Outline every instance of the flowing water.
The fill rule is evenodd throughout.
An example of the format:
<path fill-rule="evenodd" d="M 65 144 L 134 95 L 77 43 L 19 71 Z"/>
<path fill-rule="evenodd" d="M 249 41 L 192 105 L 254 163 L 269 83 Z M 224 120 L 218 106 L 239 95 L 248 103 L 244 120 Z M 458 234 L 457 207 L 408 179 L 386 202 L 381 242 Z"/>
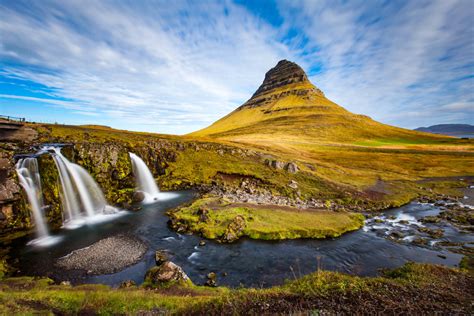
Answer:
<path fill-rule="evenodd" d="M 160 192 L 151 172 L 147 166 L 142 159 L 133 153 L 129 153 L 132 163 L 132 167 L 133 171 L 136 181 L 138 190 L 144 193 L 145 197 L 142 204 L 148 204 L 156 202 L 158 199 Z"/>
<path fill-rule="evenodd" d="M 33 157 L 28 158 L 19 159 L 16 165 L 16 169 L 20 184 L 23 188 L 25 190 L 30 207 L 33 220 L 35 225 L 37 240 L 43 240 L 49 236 L 49 232 L 45 220 L 43 212 L 43 203 L 41 183 L 40 173 L 39 172 L 37 159 Z"/>
<path fill-rule="evenodd" d="M 206 246 L 199 246 L 200 237 L 192 235 L 180 235 L 168 228 L 166 211 L 192 199 L 195 193 L 188 191 L 159 196 L 160 202 L 144 206 L 142 210 L 134 213 L 130 212 L 104 223 L 85 225 L 74 230 L 61 230 L 54 233 L 62 238 L 61 242 L 48 248 L 39 248 L 25 245 L 29 238 L 19 239 L 14 243 L 12 256 L 19 259 L 21 274 L 28 275 L 48 275 L 60 280 L 70 280 L 74 283 L 102 283 L 116 286 L 124 280 L 131 279 L 138 283 L 142 283 L 146 270 L 154 265 L 154 251 L 158 249 L 167 249 L 171 255 L 171 260 L 182 267 L 196 284 L 204 284 L 208 272 L 216 272 L 218 276 L 218 284 L 236 287 L 241 285 L 258 287 L 282 284 L 285 279 L 292 279 L 317 270 L 318 268 L 360 275 L 377 275 L 380 268 L 395 268 L 409 261 L 423 262 L 456 266 L 463 256 L 437 245 L 439 241 L 474 243 L 473 234 L 463 234 L 449 224 L 441 224 L 446 233 L 438 240 L 433 239 L 426 245 L 420 246 L 412 244 L 409 239 L 395 241 L 390 239 L 390 232 L 395 229 L 402 230 L 409 237 L 419 225 L 430 225 L 421 223 L 419 219 L 425 216 L 438 214 L 440 210 L 437 206 L 414 203 L 386 212 L 377 220 L 369 219 L 363 229 L 332 239 L 314 240 L 258 241 L 244 238 L 233 244 L 222 244 L 212 241 L 206 241 Z M 92 276 L 79 271 L 65 271 L 53 266 L 57 259 L 77 249 L 86 247 L 99 240 L 119 233 L 137 236 L 149 245 L 149 250 L 141 261 L 117 273 L 105 275 Z"/>

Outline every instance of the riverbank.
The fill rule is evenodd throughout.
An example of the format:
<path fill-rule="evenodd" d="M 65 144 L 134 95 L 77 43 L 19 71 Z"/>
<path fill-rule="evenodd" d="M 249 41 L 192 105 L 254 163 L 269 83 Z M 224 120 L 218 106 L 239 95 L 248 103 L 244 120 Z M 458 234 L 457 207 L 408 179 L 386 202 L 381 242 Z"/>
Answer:
<path fill-rule="evenodd" d="M 399 268 L 385 272 L 379 277 L 362 278 L 335 272 L 318 271 L 304 277 L 291 280 L 284 285 L 265 289 L 243 289 L 213 288 L 198 286 L 176 286 L 158 289 L 137 287 L 132 285 L 126 288 L 112 289 L 103 285 L 83 285 L 79 286 L 55 285 L 51 279 L 15 278 L 0 280 L 0 313 L 5 314 L 47 313 L 66 314 L 157 314 L 196 315 L 208 314 L 221 315 L 288 314 L 300 313 L 304 314 L 317 312 L 323 314 L 369 314 L 382 313 L 386 314 L 457 313 L 469 314 L 472 310 L 471 303 L 474 299 L 474 278 L 464 271 L 435 265 L 409 263 Z"/>

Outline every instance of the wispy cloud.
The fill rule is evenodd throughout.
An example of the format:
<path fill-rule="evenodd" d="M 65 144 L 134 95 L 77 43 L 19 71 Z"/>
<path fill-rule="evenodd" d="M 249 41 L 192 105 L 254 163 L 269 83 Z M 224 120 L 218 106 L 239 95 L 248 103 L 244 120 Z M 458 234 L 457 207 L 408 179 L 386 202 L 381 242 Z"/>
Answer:
<path fill-rule="evenodd" d="M 270 23 L 270 17 L 254 12 L 252 7 L 227 1 L 145 1 L 133 2 L 111 1 L 73 1 L 15 1 L 0 3 L 0 78 L 26 80 L 43 85 L 45 89 L 34 88 L 35 96 L 40 99 L 32 101 L 73 110 L 75 114 L 107 118 L 112 126 L 126 128 L 128 123 L 151 130 L 172 133 L 185 133 L 204 127 L 224 115 L 248 99 L 261 82 L 266 71 L 282 58 L 298 61 L 307 69 L 313 70 L 312 79 L 329 97 L 352 111 L 369 115 L 385 122 L 408 127 L 441 123 L 447 120 L 474 121 L 473 79 L 465 77 L 473 73 L 474 27 L 471 18 L 474 13 L 470 0 L 392 2 L 350 1 L 283 1 L 277 2 L 282 24 Z M 408 114 L 414 112 L 426 113 L 418 116 Z"/>
<path fill-rule="evenodd" d="M 321 72 L 312 76 L 313 81 L 333 100 L 353 111 L 366 114 L 385 122 L 408 127 L 446 122 L 457 111 L 455 116 L 457 120 L 474 122 L 474 79 L 467 77 L 474 72 L 474 6 L 471 0 L 427 1 L 310 1 L 285 2 L 280 9 L 288 22 L 286 27 L 299 29 L 310 39 L 305 43 L 306 59 L 310 65 L 318 61 L 322 67 Z M 412 111 L 416 109 L 422 115 L 414 117 Z M 446 107 L 447 103 L 464 105 Z"/>

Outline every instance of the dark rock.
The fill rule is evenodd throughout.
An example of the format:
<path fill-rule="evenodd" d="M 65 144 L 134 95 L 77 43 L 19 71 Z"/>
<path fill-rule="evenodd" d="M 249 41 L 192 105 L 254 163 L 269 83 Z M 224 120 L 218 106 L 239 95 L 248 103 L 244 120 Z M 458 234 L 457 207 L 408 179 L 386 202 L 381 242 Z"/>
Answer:
<path fill-rule="evenodd" d="M 145 194 L 144 193 L 140 191 L 136 191 L 136 193 L 135 191 L 132 198 L 133 202 L 138 203 L 142 202 L 145 198 Z"/>
<path fill-rule="evenodd" d="M 206 286 L 215 287 L 217 286 L 217 274 L 214 272 L 210 272 L 207 276 L 207 280 L 205 284 Z"/>
<path fill-rule="evenodd" d="M 422 221 L 420 222 L 427 223 L 438 223 L 442 220 L 439 217 L 435 216 L 426 216 L 420 220 Z"/>
<path fill-rule="evenodd" d="M 169 257 L 167 252 L 163 250 L 157 250 L 155 253 L 155 262 L 158 266 L 162 264 L 167 261 L 169 261 Z"/>
<path fill-rule="evenodd" d="M 136 283 L 132 280 L 125 280 L 127 281 L 123 281 L 120 285 L 119 288 L 128 288 L 135 287 L 136 285 Z"/>
<path fill-rule="evenodd" d="M 199 243 L 199 247 L 200 245 L 201 247 L 206 245 L 206 242 L 203 240 L 202 239 Z"/>

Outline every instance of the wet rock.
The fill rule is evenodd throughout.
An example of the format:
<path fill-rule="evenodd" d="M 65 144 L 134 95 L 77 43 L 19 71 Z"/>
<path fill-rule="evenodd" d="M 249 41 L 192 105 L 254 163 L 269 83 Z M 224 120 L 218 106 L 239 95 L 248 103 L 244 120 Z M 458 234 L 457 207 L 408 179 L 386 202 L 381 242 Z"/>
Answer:
<path fill-rule="evenodd" d="M 138 203 L 143 202 L 144 198 L 145 200 L 145 195 L 144 193 L 140 191 L 135 191 L 137 192 L 134 192 L 132 199 L 133 202 Z"/>
<path fill-rule="evenodd" d="M 182 283 L 186 282 L 190 279 L 186 274 L 181 267 L 170 261 L 167 261 L 159 266 L 154 267 L 147 271 L 145 278 L 145 282 L 149 283 L 153 285 L 164 285 L 175 282 Z"/>
<path fill-rule="evenodd" d="M 158 266 L 169 260 L 169 256 L 167 252 L 163 250 L 157 250 L 155 253 L 155 262 Z"/>
<path fill-rule="evenodd" d="M 206 242 L 203 240 L 202 239 L 199 243 L 199 247 L 200 246 L 202 247 L 206 245 Z"/>
<path fill-rule="evenodd" d="M 206 286 L 215 287 L 217 286 L 217 274 L 214 272 L 210 272 L 207 276 L 207 280 L 205 284 Z"/>
<path fill-rule="evenodd" d="M 422 238 L 418 236 L 413 239 L 412 243 L 416 245 L 427 245 L 428 241 L 426 238 Z"/>
<path fill-rule="evenodd" d="M 235 241 L 243 234 L 243 230 L 244 230 L 246 226 L 246 222 L 244 218 L 238 214 L 228 226 L 221 239 L 222 242 L 225 242 L 230 243 Z"/>
<path fill-rule="evenodd" d="M 395 230 L 391 232 L 390 231 L 390 235 L 392 238 L 399 239 L 400 239 L 404 237 L 404 234 L 400 231 Z"/>
<path fill-rule="evenodd" d="M 123 281 L 120 285 L 119 288 L 128 288 L 135 287 L 136 285 L 136 283 L 132 280 L 125 280 L 127 281 Z"/>
<path fill-rule="evenodd" d="M 61 280 L 60 285 L 65 286 L 71 286 L 71 285 L 70 281 L 62 281 Z"/>
<path fill-rule="evenodd" d="M 440 254 L 437 255 L 437 256 L 443 259 L 446 259 L 447 257 L 447 256 Z"/>
<path fill-rule="evenodd" d="M 435 238 L 439 238 L 443 236 L 444 235 L 444 231 L 441 229 L 431 229 L 427 227 L 419 227 L 418 229 L 419 231 L 427 234 L 431 236 L 429 237 Z"/>
<path fill-rule="evenodd" d="M 385 221 L 381 220 L 383 219 L 378 218 L 374 219 L 374 222 L 377 223 L 382 223 Z"/>
<path fill-rule="evenodd" d="M 400 224 L 407 225 L 410 223 L 406 220 L 400 220 L 398 223 Z"/>
<path fill-rule="evenodd" d="M 439 217 L 435 216 L 426 216 L 420 220 L 422 221 L 420 222 L 427 223 L 438 223 L 442 220 Z"/>

